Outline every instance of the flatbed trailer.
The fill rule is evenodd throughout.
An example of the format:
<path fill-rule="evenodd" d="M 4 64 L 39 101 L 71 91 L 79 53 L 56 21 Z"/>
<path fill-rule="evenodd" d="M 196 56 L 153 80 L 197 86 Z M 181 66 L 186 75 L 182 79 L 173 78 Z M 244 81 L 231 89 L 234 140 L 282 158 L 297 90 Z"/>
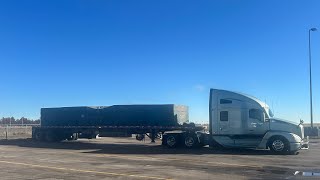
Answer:
<path fill-rule="evenodd" d="M 143 137 L 147 133 L 153 143 L 158 136 L 158 135 L 162 136 L 165 132 L 178 131 L 189 133 L 194 133 L 198 131 L 202 131 L 204 127 L 200 126 L 196 126 L 193 124 L 186 124 L 179 126 L 32 126 L 32 138 L 36 140 L 53 142 L 52 141 L 72 140 L 76 140 L 80 137 L 87 138 L 94 138 L 98 135 L 104 137 L 102 134 L 110 132 L 122 132 L 128 134 L 136 134 Z"/>
<path fill-rule="evenodd" d="M 139 140 L 146 135 L 154 142 L 155 138 L 169 131 L 177 130 L 189 132 L 195 132 L 203 129 L 203 127 L 196 126 L 192 123 L 188 124 L 188 107 L 186 106 L 170 104 L 163 104 L 161 105 L 125 105 L 99 106 L 89 107 L 91 106 L 71 107 L 45 108 L 41 108 L 41 125 L 33 127 L 33 137 L 35 140 L 58 141 L 67 139 L 70 140 L 74 140 L 80 137 L 83 138 L 94 138 L 99 134 L 100 137 L 108 136 L 113 133 L 121 133 L 129 135 L 138 134 L 137 139 Z"/>

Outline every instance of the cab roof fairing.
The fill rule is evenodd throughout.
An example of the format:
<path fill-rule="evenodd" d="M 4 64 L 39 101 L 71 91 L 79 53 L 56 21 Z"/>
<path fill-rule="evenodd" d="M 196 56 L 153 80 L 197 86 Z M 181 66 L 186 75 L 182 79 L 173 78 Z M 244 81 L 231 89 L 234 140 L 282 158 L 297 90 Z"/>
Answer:
<path fill-rule="evenodd" d="M 236 94 L 242 96 L 251 100 L 256 103 L 257 103 L 262 107 L 264 108 L 266 114 L 270 117 L 269 110 L 269 106 L 264 102 L 253 96 L 246 94 L 238 92 L 226 90 L 218 89 L 211 89 L 211 91 L 223 92 L 229 94 Z"/>

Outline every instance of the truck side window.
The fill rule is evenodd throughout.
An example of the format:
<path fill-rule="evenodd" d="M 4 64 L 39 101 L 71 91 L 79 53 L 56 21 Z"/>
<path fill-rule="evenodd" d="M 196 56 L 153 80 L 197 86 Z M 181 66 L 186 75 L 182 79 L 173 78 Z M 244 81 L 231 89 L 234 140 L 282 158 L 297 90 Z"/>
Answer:
<path fill-rule="evenodd" d="M 261 121 L 262 113 L 263 112 L 259 109 L 250 109 L 249 112 L 249 118 L 256 119 L 260 121 Z"/>
<path fill-rule="evenodd" d="M 228 121 L 228 111 L 220 111 L 220 121 Z"/>
<path fill-rule="evenodd" d="M 220 104 L 231 104 L 233 102 L 230 100 L 224 99 L 220 99 Z"/>

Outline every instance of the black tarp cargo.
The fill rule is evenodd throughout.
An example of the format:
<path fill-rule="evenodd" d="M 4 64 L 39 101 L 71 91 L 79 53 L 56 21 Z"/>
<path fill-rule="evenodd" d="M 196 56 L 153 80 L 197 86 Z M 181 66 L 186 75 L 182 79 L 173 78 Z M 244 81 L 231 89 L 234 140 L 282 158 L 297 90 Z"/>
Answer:
<path fill-rule="evenodd" d="M 41 108 L 41 125 L 44 126 L 175 126 L 183 124 L 184 122 L 188 122 L 188 107 L 181 105 L 166 104 L 164 105 L 118 105 L 110 106 L 78 107 L 45 108 Z"/>

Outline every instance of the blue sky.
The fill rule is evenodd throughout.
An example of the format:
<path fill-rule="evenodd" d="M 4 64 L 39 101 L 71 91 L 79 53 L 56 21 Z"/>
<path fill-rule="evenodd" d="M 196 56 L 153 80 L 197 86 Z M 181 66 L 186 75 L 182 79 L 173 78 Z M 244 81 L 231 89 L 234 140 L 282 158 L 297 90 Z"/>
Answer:
<path fill-rule="evenodd" d="M 219 88 L 238 91 L 253 95 L 268 103 L 274 110 L 276 116 L 297 122 L 301 118 L 309 122 L 308 29 L 312 27 L 320 27 L 320 1 L 285 0 L 281 1 L 230 0 L 212 1 L 128 1 L 123 0 L 95 1 L 16 1 L 0 1 L 0 60 L 1 64 L 0 79 L 0 117 L 5 116 L 39 118 L 40 107 L 62 106 L 165 103 L 184 104 L 190 106 L 190 120 L 194 122 L 208 122 L 208 97 L 210 88 Z M 320 122 L 320 31 L 312 33 L 314 100 L 314 120 Z"/>

